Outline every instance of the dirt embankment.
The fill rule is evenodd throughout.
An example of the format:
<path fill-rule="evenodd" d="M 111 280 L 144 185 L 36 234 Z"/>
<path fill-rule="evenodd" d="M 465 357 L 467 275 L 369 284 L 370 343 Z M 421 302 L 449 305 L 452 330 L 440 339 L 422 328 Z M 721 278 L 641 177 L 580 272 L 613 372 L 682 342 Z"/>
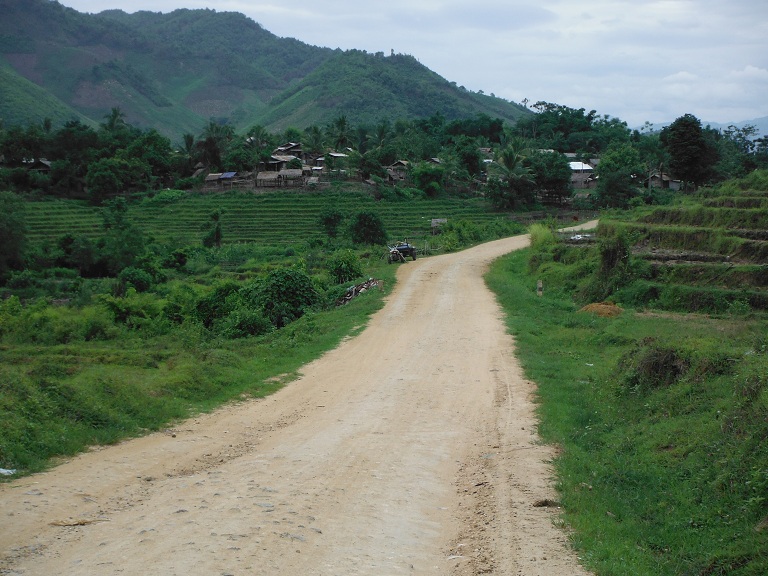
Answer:
<path fill-rule="evenodd" d="M 549 464 L 554 451 L 538 441 L 533 403 L 534 385 L 523 378 L 499 308 L 481 278 L 490 260 L 528 243 L 523 236 L 490 243 L 459 253 L 400 264 L 398 286 L 364 332 L 304 368 L 302 377 L 268 399 L 239 403 L 179 424 L 175 429 L 84 454 L 45 473 L 0 486 L 0 574 L 49 575 L 119 574 L 196 575 L 352 574 L 517 575 L 584 574 L 563 533 L 552 524 L 557 514 Z"/>

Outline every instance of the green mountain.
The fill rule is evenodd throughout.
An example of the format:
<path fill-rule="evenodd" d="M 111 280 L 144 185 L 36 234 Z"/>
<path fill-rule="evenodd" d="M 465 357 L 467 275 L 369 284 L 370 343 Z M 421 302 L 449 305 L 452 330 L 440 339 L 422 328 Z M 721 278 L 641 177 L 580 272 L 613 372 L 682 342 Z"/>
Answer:
<path fill-rule="evenodd" d="M 382 119 L 417 118 L 439 113 L 449 120 L 482 113 L 512 122 L 528 112 L 524 107 L 499 98 L 466 91 L 429 70 L 411 56 L 336 50 L 312 46 L 290 38 L 279 38 L 240 13 L 180 9 L 167 14 L 142 11 L 130 15 L 117 9 L 85 15 L 51 0 L 0 0 L 0 59 L 2 79 L 0 117 L 7 123 L 37 122 L 43 116 L 56 122 L 76 118 L 99 122 L 115 107 L 120 108 L 129 123 L 141 127 L 153 127 L 175 138 L 186 132 L 197 133 L 212 119 L 242 129 L 258 123 L 272 130 L 326 123 L 344 113 L 352 123 L 373 123 Z"/>

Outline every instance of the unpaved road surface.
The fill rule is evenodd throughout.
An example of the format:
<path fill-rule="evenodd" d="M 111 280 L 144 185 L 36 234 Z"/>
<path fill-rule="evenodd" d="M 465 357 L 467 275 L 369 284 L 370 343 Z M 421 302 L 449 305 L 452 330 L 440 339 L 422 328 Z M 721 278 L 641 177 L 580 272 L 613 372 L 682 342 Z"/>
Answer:
<path fill-rule="evenodd" d="M 523 235 L 486 244 L 463 252 L 400 264 L 397 287 L 363 332 L 304 368 L 301 377 L 267 399 L 241 402 L 179 424 L 174 429 L 83 454 L 47 472 L 0 486 L 0 574 L 47 575 L 412 575 L 585 575 L 557 521 L 556 500 L 549 463 L 554 449 L 538 442 L 534 412 L 534 385 L 524 378 L 515 359 L 513 338 L 506 333 L 500 309 L 481 278 L 490 260 L 528 243 Z"/>

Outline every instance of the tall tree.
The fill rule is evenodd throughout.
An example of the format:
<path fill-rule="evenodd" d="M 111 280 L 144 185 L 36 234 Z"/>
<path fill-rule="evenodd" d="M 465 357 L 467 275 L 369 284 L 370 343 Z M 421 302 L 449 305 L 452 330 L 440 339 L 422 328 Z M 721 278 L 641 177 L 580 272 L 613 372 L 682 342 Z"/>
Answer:
<path fill-rule="evenodd" d="M 703 184 L 711 177 L 717 157 L 717 153 L 707 141 L 699 119 L 691 114 L 687 114 L 678 118 L 669 126 L 663 129 L 661 133 L 661 141 L 669 153 L 670 160 L 669 164 L 672 172 L 676 177 L 695 186 Z"/>
<path fill-rule="evenodd" d="M 223 236 L 222 231 L 222 209 L 217 209 L 210 214 L 210 228 L 204 237 L 202 242 L 205 247 L 213 247 L 220 248 L 222 243 Z"/>
<path fill-rule="evenodd" d="M 204 130 L 198 143 L 201 151 L 201 161 L 212 170 L 222 170 L 222 156 L 230 142 L 234 136 L 234 130 L 232 126 L 219 123 L 211 119 Z"/>
<path fill-rule="evenodd" d="M 327 131 L 330 139 L 330 143 L 337 151 L 350 146 L 352 140 L 352 132 L 351 127 L 345 115 L 341 114 L 329 124 Z"/>
<path fill-rule="evenodd" d="M 637 194 L 637 188 L 645 173 L 645 169 L 639 151 L 628 143 L 615 143 L 603 154 L 597 168 L 598 180 L 598 194 L 601 204 L 605 206 L 622 208 L 627 207 L 630 199 Z"/>
<path fill-rule="evenodd" d="M 127 123 L 125 120 L 125 115 L 119 107 L 112 107 L 110 113 L 104 116 L 105 121 L 101 125 L 106 131 L 114 132 L 126 127 Z"/>
<path fill-rule="evenodd" d="M 152 129 L 138 136 L 126 149 L 125 156 L 129 159 L 136 159 L 150 166 L 151 186 L 156 187 L 168 184 L 170 179 L 170 166 L 172 153 L 171 142 L 167 137 L 160 135 L 156 130 Z"/>
<path fill-rule="evenodd" d="M 316 125 L 312 125 L 305 129 L 305 136 L 302 143 L 303 147 L 303 150 L 311 154 L 319 154 L 323 152 L 324 148 L 324 136 L 321 128 Z"/>
<path fill-rule="evenodd" d="M 524 165 L 524 161 L 529 151 L 527 142 L 521 138 L 514 138 L 504 147 L 497 151 L 495 160 L 489 165 L 488 174 L 489 185 L 488 192 L 491 201 L 497 208 L 512 209 L 531 205 L 535 202 L 534 191 L 534 178 L 529 168 Z"/>
<path fill-rule="evenodd" d="M 381 147 L 387 142 L 391 135 L 392 131 L 391 124 L 387 119 L 381 121 L 374 127 L 373 131 L 369 136 L 369 138 L 373 147 Z"/>
<path fill-rule="evenodd" d="M 275 146 L 275 137 L 264 127 L 260 125 L 253 125 L 246 133 L 246 145 L 253 149 L 255 153 L 257 161 L 264 161 L 268 159 Z"/>
<path fill-rule="evenodd" d="M 662 144 L 659 133 L 650 132 L 645 134 L 637 134 L 634 140 L 634 144 L 640 155 L 640 157 L 645 169 L 645 174 L 649 188 L 654 173 L 658 174 L 659 178 L 663 179 L 665 171 L 669 163 L 669 154 Z"/>
<path fill-rule="evenodd" d="M 563 154 L 555 152 L 534 150 L 524 160 L 525 166 L 529 168 L 532 174 L 537 191 L 554 197 L 561 203 L 571 196 L 572 188 L 571 178 L 572 172 L 567 159 Z"/>

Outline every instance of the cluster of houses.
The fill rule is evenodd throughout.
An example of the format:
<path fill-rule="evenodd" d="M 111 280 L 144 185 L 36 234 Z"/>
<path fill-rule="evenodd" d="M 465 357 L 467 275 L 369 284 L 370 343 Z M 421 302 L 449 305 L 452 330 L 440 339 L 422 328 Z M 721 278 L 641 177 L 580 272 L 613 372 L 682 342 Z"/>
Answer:
<path fill-rule="evenodd" d="M 322 175 L 334 175 L 343 176 L 347 173 L 343 167 L 349 153 L 332 151 L 320 156 L 309 154 L 303 151 L 300 143 L 290 142 L 275 149 L 267 161 L 261 163 L 257 171 L 244 173 L 230 172 L 208 174 L 205 178 L 203 189 L 207 191 L 254 188 L 268 188 L 318 186 Z M 571 171 L 571 183 L 575 199 L 588 199 L 596 188 L 598 180 L 596 169 L 599 163 L 599 158 L 586 158 L 575 153 L 566 153 Z M 407 181 L 410 164 L 407 160 L 400 160 L 385 168 L 387 181 L 392 185 Z M 646 178 L 645 187 L 678 190 L 681 186 L 680 181 L 674 180 L 667 175 L 654 172 Z M 485 158 L 484 163 L 492 162 L 492 149 L 481 147 L 480 152 Z M 552 202 L 560 203 L 565 199 L 553 197 Z M 439 164 L 441 159 L 433 158 L 429 161 Z M 195 177 L 204 170 L 200 165 Z"/>
<path fill-rule="evenodd" d="M 235 172 L 211 173 L 206 175 L 204 181 L 204 190 L 225 190 L 237 188 L 254 188 L 302 187 L 319 184 L 321 175 L 335 170 L 344 171 L 332 167 L 343 163 L 349 154 L 341 152 L 329 152 L 321 156 L 314 156 L 304 152 L 300 143 L 290 142 L 275 149 L 268 159 L 260 164 L 256 172 Z M 193 177 L 199 176 L 205 168 L 199 164 Z"/>
<path fill-rule="evenodd" d="M 300 143 L 289 142 L 275 149 L 268 159 L 260 164 L 256 172 L 233 172 L 209 173 L 205 176 L 203 190 L 208 191 L 253 188 L 301 187 L 319 185 L 322 176 L 343 176 L 347 175 L 346 164 L 350 149 L 345 152 L 331 151 L 319 156 L 310 154 L 303 151 Z M 391 184 L 396 184 L 407 180 L 410 163 L 405 160 L 400 160 L 385 168 L 386 180 Z M 198 164 L 192 177 L 197 177 L 205 173 L 203 164 Z M 433 158 L 428 161 L 440 164 L 440 159 Z M 372 180 L 367 182 L 373 184 Z"/>
<path fill-rule="evenodd" d="M 592 158 L 586 161 L 579 160 L 576 154 L 567 153 L 564 155 L 568 158 L 571 171 L 571 182 L 575 197 L 585 196 L 584 190 L 588 190 L 596 188 L 597 184 L 597 175 L 595 171 L 600 161 L 599 158 Z M 668 175 L 655 170 L 648 176 L 644 178 L 643 185 L 647 188 L 654 188 L 675 190 L 676 191 L 682 189 L 682 181 L 673 179 Z"/>

